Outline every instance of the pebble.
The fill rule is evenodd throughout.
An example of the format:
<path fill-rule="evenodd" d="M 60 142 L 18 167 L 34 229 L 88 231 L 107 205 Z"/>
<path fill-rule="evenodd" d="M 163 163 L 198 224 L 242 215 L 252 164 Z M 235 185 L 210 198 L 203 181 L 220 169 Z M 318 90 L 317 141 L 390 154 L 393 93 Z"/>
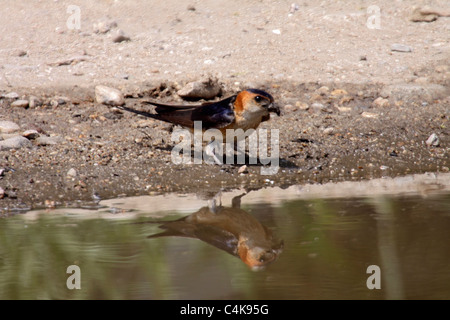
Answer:
<path fill-rule="evenodd" d="M 125 103 L 124 97 L 120 90 L 101 85 L 99 85 L 95 87 L 95 91 L 96 101 L 98 103 L 109 105 L 118 106 L 124 105 Z"/>
<path fill-rule="evenodd" d="M 66 172 L 67 177 L 73 177 L 73 178 L 77 176 L 77 172 L 76 169 L 72 168 L 70 169 L 69 169 L 67 173 Z"/>
<path fill-rule="evenodd" d="M 217 96 L 221 91 L 221 87 L 217 79 L 209 77 L 202 80 L 194 82 L 189 83 L 181 89 L 177 91 L 178 95 L 183 98 L 206 99 L 211 99 Z"/>
<path fill-rule="evenodd" d="M 332 91 L 331 94 L 331 95 L 336 96 L 341 96 L 346 95 L 349 93 L 346 90 L 342 89 L 336 89 Z"/>
<path fill-rule="evenodd" d="M 325 86 L 323 86 L 321 87 L 315 91 L 316 93 L 320 95 L 324 95 L 328 94 L 329 90 L 330 90 L 329 87 Z"/>
<path fill-rule="evenodd" d="M 130 37 L 125 34 L 123 30 L 119 29 L 115 34 L 112 39 L 112 40 L 114 43 L 118 43 L 126 41 L 130 41 L 131 39 Z"/>
<path fill-rule="evenodd" d="M 412 48 L 406 45 L 400 44 L 392 44 L 391 47 L 391 51 L 402 52 L 412 52 Z"/>
<path fill-rule="evenodd" d="M 4 94 L 4 98 L 11 99 L 18 99 L 19 97 L 19 95 L 15 92 L 11 92 L 9 93 L 5 95 Z"/>
<path fill-rule="evenodd" d="M 307 103 L 299 101 L 297 101 L 295 105 L 299 110 L 303 110 L 305 111 L 309 109 L 309 105 Z"/>
<path fill-rule="evenodd" d="M 40 135 L 38 131 L 36 130 L 30 129 L 32 130 L 27 130 L 22 133 L 22 136 L 30 140 L 33 140 L 39 137 Z"/>
<path fill-rule="evenodd" d="M 99 22 L 93 25 L 93 29 L 94 33 L 100 33 L 104 34 L 108 32 L 112 29 L 117 27 L 117 22 L 113 20 L 106 20 L 106 19 L 104 20 Z"/>
<path fill-rule="evenodd" d="M 281 34 L 281 30 L 279 29 L 275 29 L 271 31 L 273 32 L 271 33 L 277 34 L 275 35 L 280 35 Z"/>
<path fill-rule="evenodd" d="M 56 145 L 62 142 L 63 140 L 61 137 L 57 136 L 40 136 L 35 140 L 37 145 L 39 146 Z"/>
<path fill-rule="evenodd" d="M 363 117 L 368 118 L 378 118 L 379 116 L 379 115 L 374 113 L 368 112 L 364 112 L 360 115 Z"/>
<path fill-rule="evenodd" d="M 427 139 L 425 143 L 429 146 L 439 146 L 440 141 L 439 140 L 438 136 L 434 133 L 430 135 L 428 139 Z"/>
<path fill-rule="evenodd" d="M 297 107 L 290 104 L 288 104 L 284 106 L 283 109 L 284 111 L 288 113 L 296 111 L 297 108 L 295 108 Z"/>
<path fill-rule="evenodd" d="M 320 103 L 316 103 L 318 102 L 311 104 L 311 108 L 315 111 L 322 111 L 326 109 L 326 106 L 324 104 Z"/>
<path fill-rule="evenodd" d="M 51 107 L 56 108 L 58 105 L 58 101 L 54 99 L 52 99 L 49 104 L 50 104 Z"/>
<path fill-rule="evenodd" d="M 373 102 L 373 104 L 375 107 L 379 107 L 381 108 L 389 106 L 389 100 L 382 97 L 380 97 L 376 98 Z"/>
<path fill-rule="evenodd" d="M 15 107 L 26 108 L 29 106 L 29 102 L 28 100 L 24 100 L 20 99 L 22 100 L 17 100 L 11 103 L 11 107 Z"/>
<path fill-rule="evenodd" d="M 18 149 L 24 147 L 31 147 L 32 143 L 26 138 L 21 136 L 15 136 L 2 141 L 0 141 L 0 150 Z"/>
<path fill-rule="evenodd" d="M 328 135 L 332 135 L 334 133 L 334 129 L 333 127 L 329 127 L 323 130 L 324 135 L 325 134 Z"/>
<path fill-rule="evenodd" d="M 238 170 L 238 174 L 244 174 L 248 173 L 248 167 L 245 165 L 241 166 Z"/>
<path fill-rule="evenodd" d="M 0 133 L 11 133 L 16 131 L 20 129 L 20 128 L 16 123 L 9 121 L 0 121 Z"/>
<path fill-rule="evenodd" d="M 299 5 L 295 3 L 292 3 L 290 7 L 289 12 L 291 14 L 295 13 L 298 9 L 299 11 Z"/>
<path fill-rule="evenodd" d="M 435 71 L 438 73 L 443 73 L 450 72 L 450 66 L 448 65 L 442 64 L 444 65 L 439 65 L 435 67 Z"/>
<path fill-rule="evenodd" d="M 29 108 L 35 108 L 37 107 L 42 106 L 42 101 L 38 98 L 34 96 L 30 96 L 29 99 Z"/>
<path fill-rule="evenodd" d="M 431 9 L 427 7 L 421 8 L 419 7 L 414 10 L 412 14 L 411 13 L 410 21 L 415 22 L 432 22 L 438 19 L 439 15 L 437 11 L 436 13 L 435 10 L 429 10 Z"/>

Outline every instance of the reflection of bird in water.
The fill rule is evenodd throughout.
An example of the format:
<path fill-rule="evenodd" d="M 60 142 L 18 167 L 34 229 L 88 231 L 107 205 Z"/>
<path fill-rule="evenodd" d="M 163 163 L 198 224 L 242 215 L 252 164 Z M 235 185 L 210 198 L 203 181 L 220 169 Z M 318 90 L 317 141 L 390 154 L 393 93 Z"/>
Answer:
<path fill-rule="evenodd" d="M 149 236 L 148 238 L 156 238 L 166 236 L 179 236 L 199 239 L 240 258 L 245 263 L 255 271 L 274 261 L 283 250 L 283 241 L 274 238 L 271 231 L 251 215 L 240 208 L 240 199 L 244 194 L 233 198 L 232 207 L 216 206 L 215 199 L 211 201 L 209 207 L 203 207 L 198 211 L 186 217 L 174 221 L 162 222 L 161 228 L 166 230 L 161 233 Z"/>

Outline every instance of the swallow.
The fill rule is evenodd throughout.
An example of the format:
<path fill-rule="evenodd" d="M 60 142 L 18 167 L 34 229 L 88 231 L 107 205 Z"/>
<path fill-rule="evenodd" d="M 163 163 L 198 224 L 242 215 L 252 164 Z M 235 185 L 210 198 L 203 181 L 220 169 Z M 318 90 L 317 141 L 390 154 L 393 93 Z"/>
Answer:
<path fill-rule="evenodd" d="M 249 89 L 241 91 L 237 94 L 216 102 L 209 102 L 198 105 L 177 105 L 165 104 L 152 101 L 143 101 L 143 103 L 149 104 L 155 106 L 155 113 L 141 111 L 126 107 L 122 107 L 124 110 L 136 113 L 144 116 L 178 125 L 191 130 L 192 133 L 194 129 L 194 122 L 201 121 L 203 131 L 210 129 L 219 129 L 225 139 L 227 129 L 241 129 L 244 131 L 251 129 L 257 129 L 261 122 L 269 121 L 271 112 L 280 116 L 280 109 L 274 102 L 273 97 L 268 93 L 262 90 L 256 89 Z M 218 163 L 222 163 L 217 159 L 214 155 L 214 160 Z M 238 141 L 241 138 L 237 137 Z"/>
<path fill-rule="evenodd" d="M 240 208 L 240 199 L 243 195 L 233 198 L 232 207 L 216 206 L 216 204 L 203 207 L 196 212 L 188 216 L 177 220 L 161 222 L 160 228 L 166 231 L 149 236 L 146 238 L 155 238 L 171 236 L 185 237 L 198 239 L 241 259 L 243 262 L 253 270 L 259 270 L 276 260 L 282 251 L 284 246 L 283 240 L 277 239 L 267 227 L 263 225 L 255 218 L 247 212 Z"/>

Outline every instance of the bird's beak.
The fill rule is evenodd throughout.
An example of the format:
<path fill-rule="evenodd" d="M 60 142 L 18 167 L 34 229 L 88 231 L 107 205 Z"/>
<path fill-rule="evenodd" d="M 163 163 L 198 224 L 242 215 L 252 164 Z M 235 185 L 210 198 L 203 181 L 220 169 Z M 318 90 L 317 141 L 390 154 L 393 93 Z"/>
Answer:
<path fill-rule="evenodd" d="M 269 113 L 270 112 L 276 113 L 279 117 L 281 113 L 280 110 L 279 106 L 277 105 L 273 102 L 269 104 L 267 109 L 268 109 Z"/>

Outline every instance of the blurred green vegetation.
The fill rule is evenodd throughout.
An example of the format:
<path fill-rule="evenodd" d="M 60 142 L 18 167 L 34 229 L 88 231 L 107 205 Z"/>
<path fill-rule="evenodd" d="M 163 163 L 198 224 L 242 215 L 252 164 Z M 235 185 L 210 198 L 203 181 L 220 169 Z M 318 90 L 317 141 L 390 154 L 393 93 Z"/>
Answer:
<path fill-rule="evenodd" d="M 278 260 L 260 272 L 253 272 L 237 258 L 198 240 L 174 237 L 145 239 L 149 235 L 160 231 L 157 224 L 135 223 L 150 220 L 144 216 L 134 220 L 80 219 L 66 216 L 53 216 L 51 211 L 34 220 L 27 219 L 26 214 L 0 218 L 0 299 L 385 299 L 450 299 L 450 211 L 450 195 L 428 197 L 398 197 L 300 200 L 285 202 L 276 208 L 267 203 L 242 207 L 284 240 L 285 247 Z M 382 274 L 382 290 L 368 290 L 366 268 L 374 264 L 380 266 Z M 81 289 L 68 290 L 66 268 L 75 264 L 81 268 Z"/>

